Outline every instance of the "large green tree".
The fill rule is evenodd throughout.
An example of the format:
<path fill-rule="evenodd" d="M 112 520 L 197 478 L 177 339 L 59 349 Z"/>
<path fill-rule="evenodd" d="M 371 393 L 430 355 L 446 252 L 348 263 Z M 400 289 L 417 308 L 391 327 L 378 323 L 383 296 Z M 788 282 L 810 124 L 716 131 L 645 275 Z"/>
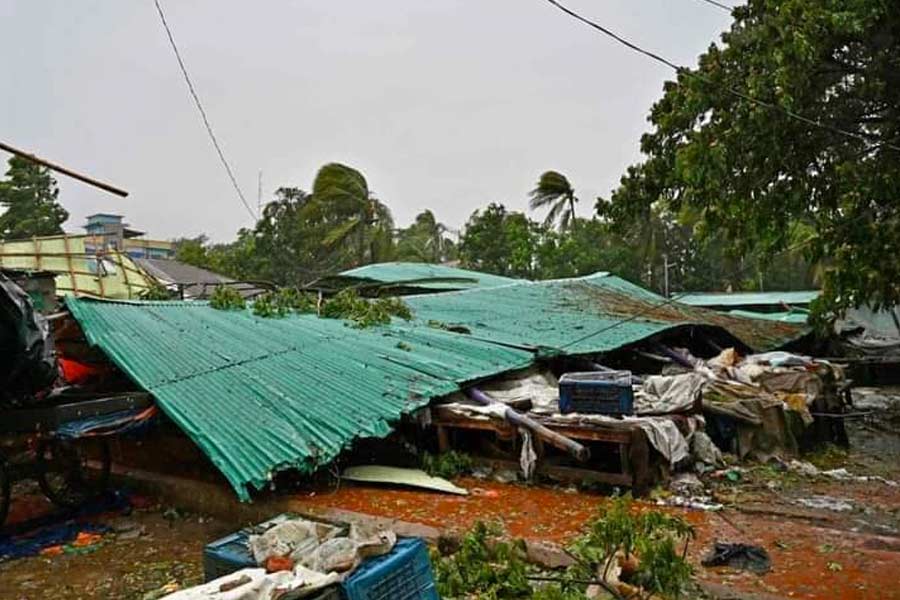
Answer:
<path fill-rule="evenodd" d="M 900 262 L 892 259 L 900 253 L 900 2 L 883 0 L 753 0 L 735 9 L 733 27 L 699 59 L 697 68 L 680 72 L 676 81 L 665 83 L 663 96 L 650 111 L 651 132 L 642 137 L 641 147 L 647 159 L 628 169 L 610 204 L 598 202 L 598 210 L 627 227 L 645 223 L 655 205 L 676 214 L 702 238 L 727 241 L 729 254 L 765 262 L 791 248 L 803 251 L 806 266 L 814 264 L 824 290 L 825 308 L 839 310 L 865 302 L 875 307 L 900 302 Z"/>
<path fill-rule="evenodd" d="M 0 208 L 5 210 L 0 216 L 0 239 L 15 239 L 59 234 L 63 232 L 62 225 L 68 218 L 68 212 L 57 202 L 58 190 L 56 182 L 47 169 L 23 157 L 14 156 L 8 160 L 8 169 L 5 180 L 0 181 Z"/>
<path fill-rule="evenodd" d="M 205 236 L 178 241 L 178 259 L 239 279 L 262 280 L 282 285 L 300 285 L 359 264 L 389 260 L 393 255 L 393 221 L 388 207 L 372 196 L 361 172 L 344 165 L 332 163 L 321 168 L 316 177 L 311 194 L 297 187 L 283 187 L 278 189 L 273 200 L 266 205 L 260 218 L 252 230 L 242 228 L 236 241 L 226 244 L 209 244 Z"/>
<path fill-rule="evenodd" d="M 515 277 L 532 278 L 535 272 L 535 251 L 539 236 L 539 227 L 522 213 L 508 212 L 502 204 L 491 203 L 485 209 L 475 211 L 467 222 L 459 246 L 460 263 L 465 267 L 486 272 Z"/>
<path fill-rule="evenodd" d="M 343 250 L 351 266 L 387 260 L 391 258 L 393 250 L 393 218 L 387 206 L 375 197 L 370 191 L 365 177 L 357 170 L 339 163 L 328 163 L 318 171 L 313 185 L 312 204 L 318 211 L 323 224 L 327 229 L 323 242 L 326 247 Z"/>

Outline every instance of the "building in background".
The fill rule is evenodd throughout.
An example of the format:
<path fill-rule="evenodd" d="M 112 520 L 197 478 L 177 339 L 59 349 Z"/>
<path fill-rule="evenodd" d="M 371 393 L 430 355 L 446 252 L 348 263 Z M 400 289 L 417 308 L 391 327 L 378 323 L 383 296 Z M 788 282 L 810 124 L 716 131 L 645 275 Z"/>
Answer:
<path fill-rule="evenodd" d="M 132 229 L 123 220 L 123 215 L 97 213 L 87 217 L 87 221 L 84 227 L 88 233 L 84 244 L 88 252 L 108 251 L 112 250 L 124 253 L 133 258 L 170 259 L 174 258 L 175 252 L 174 245 L 171 241 L 155 240 L 144 238 L 144 232 Z"/>

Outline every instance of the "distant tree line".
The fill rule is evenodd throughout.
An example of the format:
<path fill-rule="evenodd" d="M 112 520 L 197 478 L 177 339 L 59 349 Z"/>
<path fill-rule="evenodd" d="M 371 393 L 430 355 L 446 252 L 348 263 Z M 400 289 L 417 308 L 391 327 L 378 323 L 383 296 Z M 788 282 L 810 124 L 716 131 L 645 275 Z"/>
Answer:
<path fill-rule="evenodd" d="M 408 227 L 396 229 L 388 206 L 372 194 L 362 173 L 346 165 L 329 164 L 321 168 L 309 193 L 295 187 L 279 188 L 254 228 L 240 230 L 235 242 L 212 245 L 205 236 L 177 240 L 177 259 L 243 280 L 265 280 L 281 285 L 298 285 L 353 267 L 375 262 L 400 261 L 455 264 L 479 271 L 527 279 L 574 277 L 607 270 L 661 293 L 665 292 L 668 271 L 668 292 L 719 289 L 798 289 L 813 286 L 813 272 L 799 255 L 768 263 L 752 258 L 730 256 L 724 240 L 700 243 L 693 235 L 691 228 L 679 224 L 673 215 L 654 210 L 647 222 L 626 231 L 606 217 L 580 218 L 574 212 L 579 199 L 565 175 L 552 170 L 543 174 L 529 196 L 532 211 L 548 211 L 541 222 L 494 202 L 472 213 L 456 243 L 430 210 L 422 211 Z"/>

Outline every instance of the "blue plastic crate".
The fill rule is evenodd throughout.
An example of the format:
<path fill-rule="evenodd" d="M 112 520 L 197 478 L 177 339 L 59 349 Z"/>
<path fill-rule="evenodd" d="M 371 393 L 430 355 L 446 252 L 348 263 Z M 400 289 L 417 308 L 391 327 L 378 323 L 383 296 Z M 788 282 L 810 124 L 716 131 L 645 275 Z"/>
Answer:
<path fill-rule="evenodd" d="M 205 547 L 203 556 L 204 576 L 206 582 L 225 576 L 245 568 L 254 568 L 258 566 L 252 556 L 248 543 L 250 533 L 262 528 L 273 525 L 273 520 L 252 528 L 242 530 L 211 543 Z M 343 600 L 341 586 L 333 585 L 320 591 L 317 595 L 307 596 L 305 600 Z"/>
<path fill-rule="evenodd" d="M 204 548 L 203 555 L 204 578 L 207 582 L 245 568 L 254 568 L 258 566 L 254 560 L 248 545 L 248 534 L 242 530 L 210 543 Z"/>
<path fill-rule="evenodd" d="M 262 533 L 278 524 L 295 517 L 292 513 L 284 513 L 257 525 L 247 527 L 213 542 L 206 546 L 203 553 L 204 577 L 207 582 L 244 568 L 253 568 L 258 566 L 255 561 L 249 548 L 249 535 Z"/>
<path fill-rule="evenodd" d="M 400 539 L 390 553 L 363 562 L 344 582 L 342 586 L 346 600 L 439 600 L 432 569 L 426 546 L 422 540 L 416 538 Z"/>
<path fill-rule="evenodd" d="M 630 371 L 600 371 L 598 372 L 586 372 L 566 373 L 559 379 L 559 408 L 561 413 L 576 413 L 614 415 L 632 415 L 634 399 Z"/>

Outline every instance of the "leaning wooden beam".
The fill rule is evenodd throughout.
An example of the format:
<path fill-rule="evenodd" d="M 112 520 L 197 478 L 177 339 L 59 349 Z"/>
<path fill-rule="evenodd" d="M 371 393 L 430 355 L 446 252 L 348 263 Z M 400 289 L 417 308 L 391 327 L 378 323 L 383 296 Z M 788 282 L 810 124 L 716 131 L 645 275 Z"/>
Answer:
<path fill-rule="evenodd" d="M 571 439 L 556 432 L 537 422 L 529 417 L 518 412 L 493 398 L 477 388 L 470 388 L 467 395 L 477 402 L 486 406 L 497 405 L 503 407 L 503 412 L 505 419 L 515 426 L 525 428 L 541 439 L 554 446 L 567 452 L 580 461 L 587 461 L 590 457 L 590 452 L 588 448 Z"/>
<path fill-rule="evenodd" d="M 76 172 L 33 155 L 27 152 L 4 143 L 0 141 L 0 149 L 29 160 L 35 163 L 83 182 L 103 190 L 122 197 L 128 196 L 128 192 L 108 184 Z"/>

